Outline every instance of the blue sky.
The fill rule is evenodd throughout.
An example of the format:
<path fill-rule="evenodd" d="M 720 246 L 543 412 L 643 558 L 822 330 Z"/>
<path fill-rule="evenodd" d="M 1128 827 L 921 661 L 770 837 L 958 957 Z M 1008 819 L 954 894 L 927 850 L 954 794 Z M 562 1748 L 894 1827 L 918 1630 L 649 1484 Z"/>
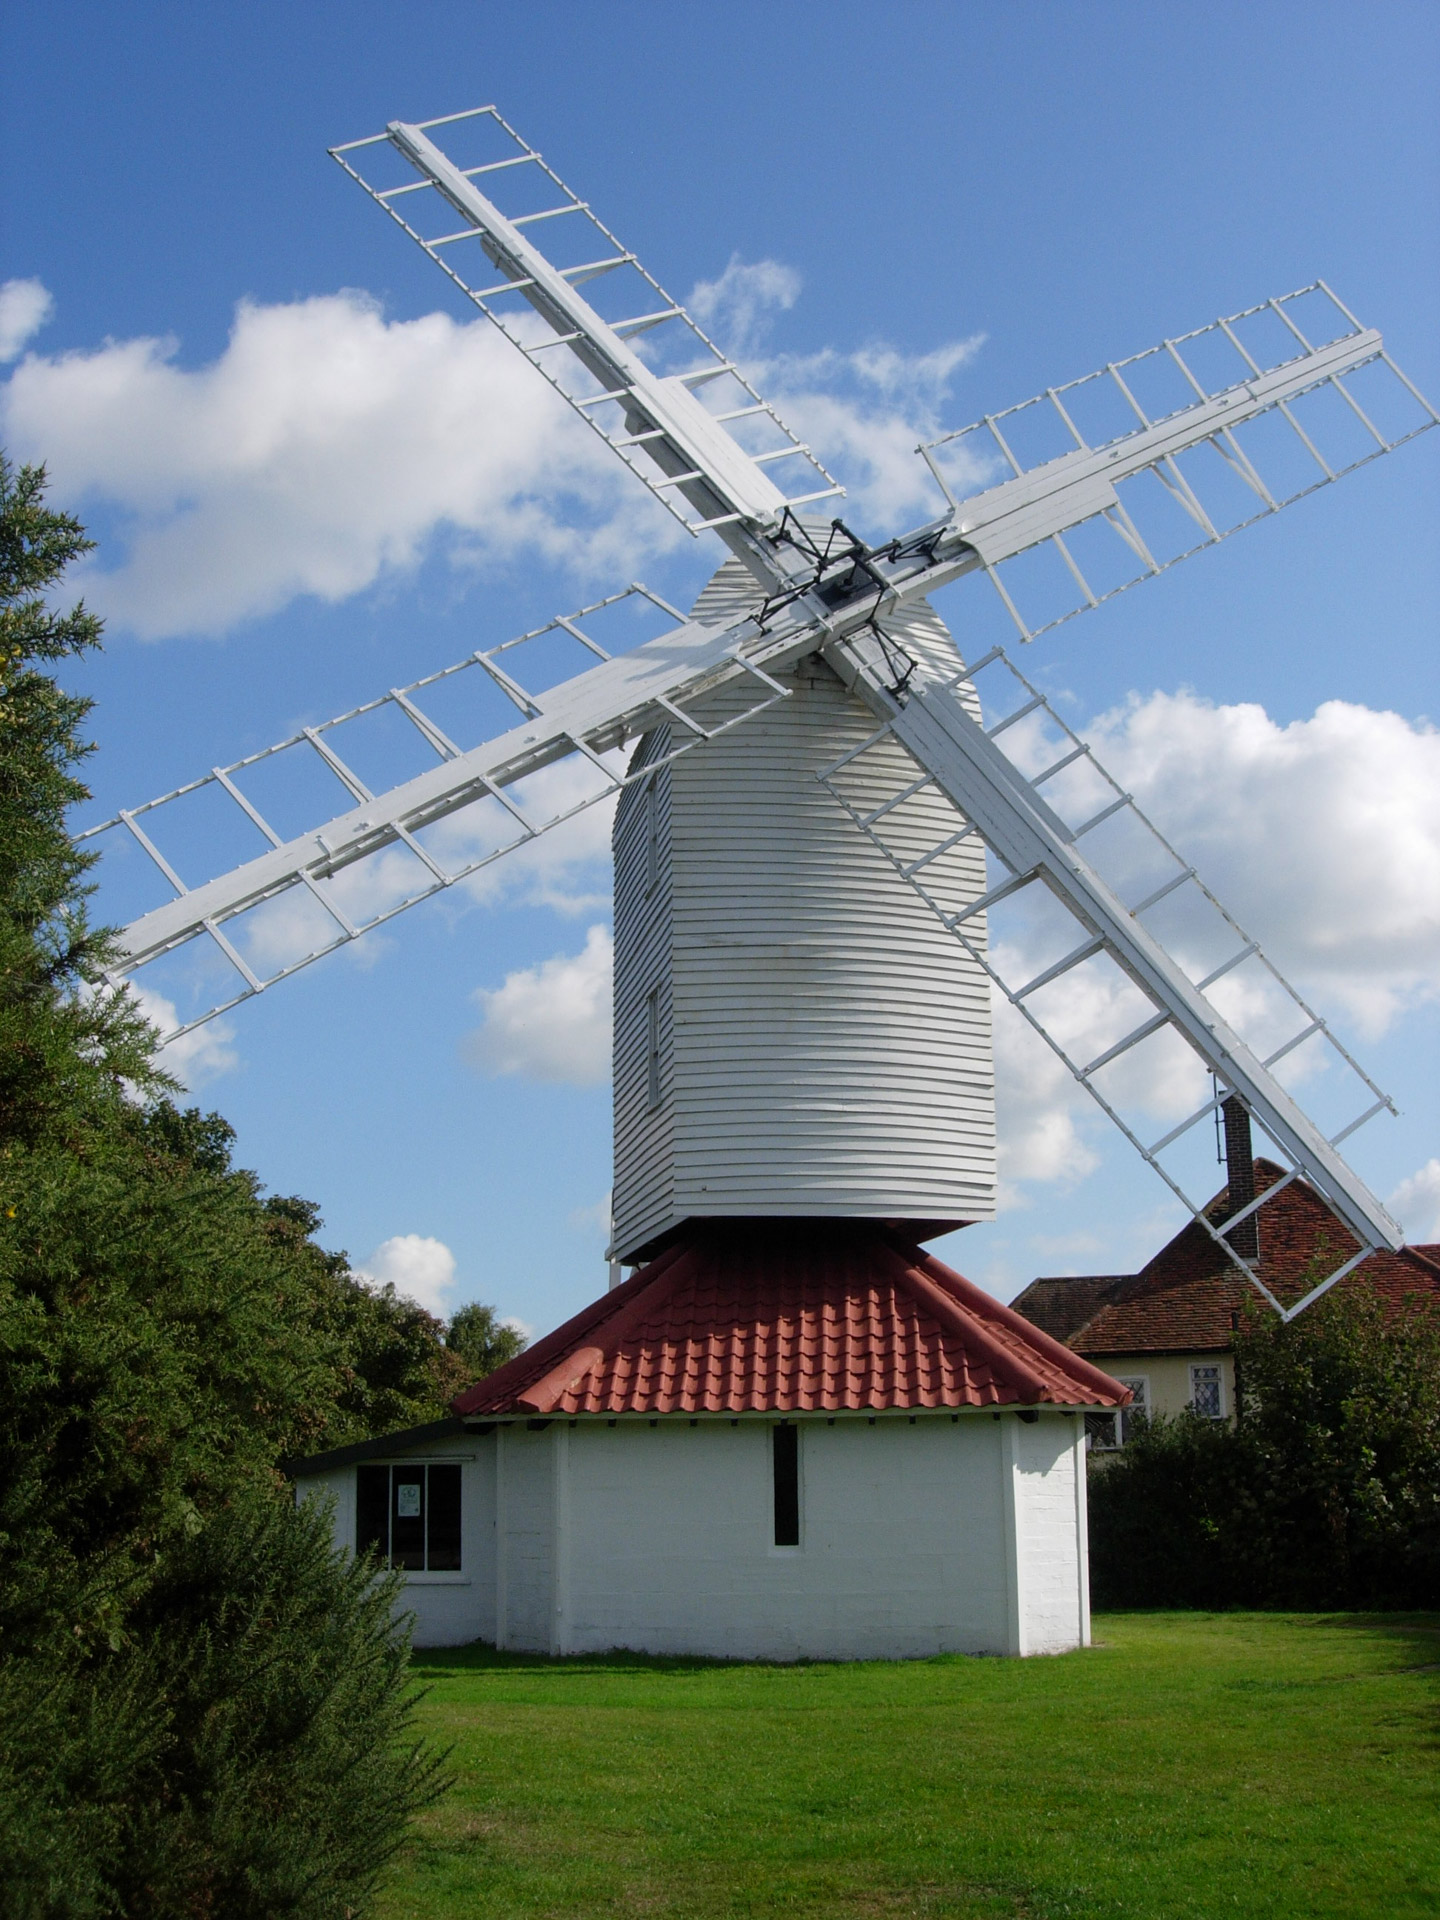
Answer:
<path fill-rule="evenodd" d="M 719 554 L 674 538 L 622 472 L 607 476 L 533 377 L 325 156 L 333 143 L 492 99 L 674 293 L 702 287 L 744 346 L 766 386 L 831 453 L 861 522 L 878 533 L 928 517 L 913 440 L 1323 275 L 1435 399 L 1440 278 L 1440 16 L 1432 5 L 1288 5 L 657 5 L 253 4 L 244 9 L 10 2 L 5 39 L 0 281 L 39 281 L 53 305 L 0 376 L 4 434 L 15 453 L 50 458 L 56 489 L 104 543 L 86 593 L 110 618 L 107 654 L 76 677 L 97 699 L 94 819 L 641 576 L 675 599 L 694 595 Z M 1026 663 L 1088 728 L 1277 957 L 1315 994 L 1405 1111 L 1363 1137 L 1354 1157 L 1416 1235 L 1439 1236 L 1440 777 L 1435 736 L 1440 434 L 1431 435 L 1027 649 Z M 609 1154 L 608 1089 L 593 1078 L 606 924 L 603 831 L 591 830 L 479 897 L 451 895 L 234 1013 L 188 1062 L 199 1097 L 238 1126 L 241 1158 L 273 1186 L 319 1200 L 331 1243 L 402 1278 L 442 1305 L 481 1296 L 540 1330 L 598 1290 Z M 941 1251 L 1006 1296 L 1038 1272 L 1129 1269 L 1174 1223 L 1149 1175 L 1078 1113 L 1056 1128 L 1049 1089 L 1019 1066 L 1010 1097 L 1008 1210 Z M 505 1027 L 550 1006 L 585 1085 Z M 958 591 L 944 609 L 962 640 L 991 616 Z"/>

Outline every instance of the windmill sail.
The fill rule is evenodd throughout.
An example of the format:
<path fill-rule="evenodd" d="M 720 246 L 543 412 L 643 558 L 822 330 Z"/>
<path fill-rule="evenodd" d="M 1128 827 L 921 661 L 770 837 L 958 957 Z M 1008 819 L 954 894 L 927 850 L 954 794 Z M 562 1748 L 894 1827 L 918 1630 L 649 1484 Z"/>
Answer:
<path fill-rule="evenodd" d="M 614 750 L 660 722 L 671 726 L 673 759 L 787 696 L 772 672 L 815 645 L 812 620 L 787 620 L 761 636 L 749 622 L 734 630 L 689 622 L 644 588 L 637 587 L 426 677 L 90 828 L 76 838 L 105 850 L 109 836 L 138 845 L 175 897 L 132 921 L 121 934 L 113 984 L 205 935 L 226 963 L 221 991 L 163 1037 L 171 1040 L 620 791 L 630 778 L 608 758 Z M 313 761 L 352 803 L 299 834 L 283 836 L 262 809 L 254 779 L 290 755 Z M 404 718 L 435 763 L 399 785 L 374 793 L 349 759 L 346 732 L 385 708 Z M 431 693 L 468 672 L 493 682 L 521 721 L 463 751 L 427 709 Z M 184 839 L 186 814 L 209 801 L 269 847 L 227 872 L 188 884 L 175 844 Z M 600 662 L 547 693 L 529 694 L 516 676 L 522 669 L 500 656 L 557 633 Z M 588 615 L 636 596 L 666 615 L 666 632 L 613 658 L 581 625 Z M 557 807 L 525 793 L 535 776 L 572 755 L 587 761 L 594 778 Z M 686 710 L 695 697 L 732 679 L 743 687 L 734 712 L 717 729 Z M 309 909 L 290 916 L 295 939 L 276 944 L 273 907 L 290 897 Z M 470 830 L 441 849 L 429 831 L 464 812 Z"/>
<path fill-rule="evenodd" d="M 383 134 L 332 149 L 335 158 L 501 330 L 692 534 L 712 528 L 764 577 L 772 571 L 775 555 L 753 540 L 751 529 L 773 527 L 785 512 L 844 491 L 694 320 L 501 117 L 490 107 L 413 125 L 393 122 Z M 642 310 L 606 318 L 577 288 L 611 278 Z M 441 125 L 482 144 L 480 163 L 462 169 L 428 135 Z M 553 262 L 528 236 L 531 225 L 563 219 L 571 264 Z M 548 206 L 506 213 L 481 187 L 497 193 L 540 183 Z M 380 187 L 375 167 L 398 155 L 419 178 Z M 523 323 L 528 311 L 540 317 L 548 333 Z M 631 344 L 644 338 L 649 358 Z"/>
<path fill-rule="evenodd" d="M 1440 418 L 1385 352 L 1379 332 L 1363 326 L 1322 281 L 1158 345 L 926 444 L 919 449 L 952 509 L 954 530 L 965 537 L 1026 641 L 1298 500 L 1426 431 Z M 1023 555 L 1030 565 L 1022 581 L 1013 565 Z M 1043 610 L 1031 611 L 1031 591 Z"/>
<path fill-rule="evenodd" d="M 883 721 L 871 737 L 820 773 L 822 782 L 1200 1223 L 1282 1317 L 1291 1318 L 1377 1248 L 1401 1246 L 1401 1230 L 1337 1151 L 1339 1142 L 1392 1104 L 1067 725 L 998 649 L 944 684 L 920 680 L 898 697 L 890 684 L 892 665 L 871 638 L 830 648 L 826 655 Z M 1283 1185 L 1303 1174 L 1355 1237 L 1359 1250 L 1339 1260 L 1288 1310 L 1266 1285 L 1239 1229 L 1282 1190 L 1276 1186 L 1217 1225 L 1163 1156 L 1224 1104 L 1228 1092 L 1237 1095 L 1291 1169 Z M 1124 1088 L 1115 1084 L 1130 1055 L 1181 1039 L 1214 1078 L 1214 1093 L 1157 1138 L 1146 1140 L 1124 1113 Z M 975 935 L 984 914 L 1039 887 L 1062 906 L 1071 932 L 1054 957 L 1020 981 L 996 957 L 997 940 Z M 1274 1069 L 1306 1048 L 1325 1050 L 1359 1098 L 1333 1137 L 1327 1138 L 1280 1083 Z M 931 881 L 936 857 L 972 835 L 983 841 L 1004 872 L 984 893 L 956 905 Z M 1073 986 L 1087 973 L 1092 997 L 1109 986 L 1111 1030 L 1077 1052 L 1062 982 Z M 956 811 L 944 834 L 928 848 L 902 847 L 907 808 L 926 790 L 943 792 Z M 1027 696 L 986 728 L 972 712 L 975 681 L 998 664 Z M 1154 917 L 1163 910 L 1173 922 L 1187 892 L 1212 924 L 1198 934 L 1192 914 L 1180 937 L 1207 958 L 1189 968 L 1156 936 Z M 1220 986 L 1241 1011 L 1257 1015 L 1272 1037 L 1262 1058 L 1206 990 Z M 1128 905 L 1082 845 L 1092 835 L 1111 838 L 1112 859 L 1133 882 L 1134 902 Z M 900 743 L 916 772 L 876 800 L 874 771 Z M 1028 773 L 1001 742 L 1025 727 L 1030 754 L 1049 763 Z M 1073 824 L 1042 790 L 1052 781 L 1069 786 Z M 866 784 L 863 808 L 853 796 L 859 778 Z M 1234 992 L 1249 968 L 1251 993 Z M 1035 752 L 1046 733 L 1059 747 Z"/>

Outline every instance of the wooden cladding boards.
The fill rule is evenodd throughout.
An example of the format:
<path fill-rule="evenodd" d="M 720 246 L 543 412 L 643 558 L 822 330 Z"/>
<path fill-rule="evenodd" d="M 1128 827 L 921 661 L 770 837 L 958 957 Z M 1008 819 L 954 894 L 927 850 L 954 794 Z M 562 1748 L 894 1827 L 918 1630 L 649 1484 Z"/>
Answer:
<path fill-rule="evenodd" d="M 613 1099 L 616 1158 L 613 1210 L 615 1247 L 641 1246 L 673 1221 L 673 1102 L 670 1097 L 672 1054 L 670 803 L 672 770 L 662 766 L 649 781 L 635 782 L 621 796 L 613 832 L 615 905 L 615 972 L 613 1034 Z M 647 735 L 637 749 L 633 764 L 643 765 L 669 751 L 669 728 Z M 658 1008 L 659 1101 L 651 1100 L 651 994 Z"/>
<path fill-rule="evenodd" d="M 817 659 L 789 679 L 792 697 L 687 755 L 657 775 L 658 856 L 647 856 L 645 782 L 627 791 L 616 821 L 615 1248 L 624 1257 L 683 1217 L 736 1215 L 988 1219 L 994 1211 L 994 1101 L 988 980 L 815 778 L 817 771 L 873 733 L 874 719 Z M 886 816 L 888 841 L 902 857 L 918 857 L 961 825 L 944 799 L 927 788 Z M 899 744 L 887 742 L 855 764 L 845 792 L 862 805 L 878 805 L 917 777 Z M 933 889 L 946 903 L 971 900 L 985 888 L 984 852 L 972 838 L 927 868 Z M 930 671 L 959 664 L 946 629 L 926 606 L 908 617 L 902 643 Z M 663 1096 L 658 1110 L 646 1106 L 647 995 L 660 986 Z M 734 617 L 736 597 L 755 590 L 725 567 L 697 604 L 697 616 Z M 750 703 L 744 689 L 720 689 L 695 710 L 707 726 Z M 647 886 L 647 857 L 662 877 Z M 665 751 L 657 734 L 641 752 Z"/>

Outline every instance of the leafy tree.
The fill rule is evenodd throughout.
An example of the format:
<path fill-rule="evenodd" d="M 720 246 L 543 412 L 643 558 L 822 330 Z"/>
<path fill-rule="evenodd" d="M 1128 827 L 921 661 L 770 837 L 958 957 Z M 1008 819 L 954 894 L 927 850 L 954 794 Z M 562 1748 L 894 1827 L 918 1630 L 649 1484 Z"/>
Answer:
<path fill-rule="evenodd" d="M 261 1200 L 254 1176 L 231 1168 L 226 1123 L 162 1104 L 147 1111 L 118 1105 L 107 1127 L 90 1126 L 83 1154 L 56 1143 L 32 1147 L 11 1170 L 11 1216 L 0 1221 L 0 1542 L 0 1633 L 29 1642 L 59 1626 L 83 1638 L 110 1634 L 118 1607 L 197 1514 L 203 1518 L 244 1490 L 277 1489 L 279 1459 L 439 1416 L 451 1387 L 437 1323 L 408 1303 L 375 1296 L 311 1239 L 315 1210 L 295 1199 Z"/>
<path fill-rule="evenodd" d="M 1141 1424 L 1121 1455 L 1093 1474 L 1090 1485 L 1092 1574 L 1098 1603 L 1123 1606 L 1422 1607 L 1440 1606 L 1440 1312 L 1431 1298 L 1416 1297 L 1400 1311 L 1356 1282 L 1330 1293 L 1288 1326 L 1257 1311 L 1249 1316 L 1235 1346 L 1241 1405 L 1233 1428 L 1187 1416 Z"/>
<path fill-rule="evenodd" d="M 1362 1282 L 1331 1293 L 1288 1326 L 1254 1312 L 1237 1346 L 1237 1363 L 1243 1385 L 1241 1429 L 1260 1466 L 1260 1484 L 1265 1490 L 1266 1590 L 1294 1606 L 1331 1606 L 1337 1593 L 1353 1604 L 1432 1606 L 1440 1602 L 1440 1314 L 1433 1297 L 1415 1296 L 1398 1315 L 1384 1299 L 1365 1293 Z"/>
<path fill-rule="evenodd" d="M 516 1329 L 499 1321 L 494 1308 L 477 1302 L 460 1308 L 451 1318 L 445 1336 L 447 1350 L 462 1363 L 464 1378 L 462 1385 L 478 1380 L 493 1372 L 523 1351 L 527 1343 L 525 1337 Z"/>

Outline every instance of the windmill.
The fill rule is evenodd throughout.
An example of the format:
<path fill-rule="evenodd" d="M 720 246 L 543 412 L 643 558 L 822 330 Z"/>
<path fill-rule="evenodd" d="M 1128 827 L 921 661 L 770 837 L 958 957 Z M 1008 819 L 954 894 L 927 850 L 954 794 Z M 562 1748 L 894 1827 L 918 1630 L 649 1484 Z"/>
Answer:
<path fill-rule="evenodd" d="M 1320 282 L 1139 353 L 922 447 L 944 505 L 928 524 L 870 545 L 822 506 L 842 489 L 727 356 L 492 106 L 336 147 L 334 156 L 689 531 L 719 538 L 729 555 L 688 616 L 640 586 L 353 709 L 91 829 L 138 843 L 175 895 L 125 928 L 115 984 L 201 940 L 228 970 L 227 988 L 174 1030 L 182 1034 L 605 798 L 616 798 L 615 1257 L 638 1262 L 686 1219 L 752 1217 L 902 1220 L 917 1237 L 994 1212 L 992 993 L 1008 1001 L 1277 1312 L 1290 1318 L 1400 1230 L 1338 1151 L 1349 1133 L 1392 1104 L 1000 645 L 967 659 L 928 597 L 964 576 L 985 575 L 1024 642 L 1403 443 L 1438 420 L 1369 330 Z M 1313 1186 L 1344 1229 L 1345 1257 L 1288 1306 L 1265 1284 L 1254 1223 L 1277 1186 L 1214 1220 L 1186 1160 L 1220 1108 L 1237 1143 L 1257 1124 L 1286 1176 Z M 226 805 L 260 850 L 196 884 L 166 851 L 165 822 L 196 801 Z M 281 756 L 313 755 L 345 801 L 300 834 L 271 823 L 255 785 Z M 374 791 L 341 746 L 377 719 L 403 722 L 427 754 L 424 770 Z M 464 678 L 478 678 L 509 702 L 510 723 L 467 745 L 438 710 Z M 595 636 L 596 620 L 623 606 L 651 611 L 664 630 L 612 656 Z M 585 669 L 537 691 L 516 661 L 557 641 L 584 649 Z M 1157 1135 L 1146 1095 L 1157 1074 L 1200 1089 L 1196 1103 Z M 588 769 L 590 789 L 557 805 L 545 771 L 567 759 Z M 1301 1079 L 1330 1105 L 1342 1084 L 1354 1098 L 1337 1120 L 1310 1118 L 1291 1091 Z M 1066 591 L 1036 614 L 1024 596 L 1042 562 Z M 996 913 L 1024 915 L 1024 941 L 997 938 Z M 1075 990 L 1104 1016 L 1076 1024 Z"/>

